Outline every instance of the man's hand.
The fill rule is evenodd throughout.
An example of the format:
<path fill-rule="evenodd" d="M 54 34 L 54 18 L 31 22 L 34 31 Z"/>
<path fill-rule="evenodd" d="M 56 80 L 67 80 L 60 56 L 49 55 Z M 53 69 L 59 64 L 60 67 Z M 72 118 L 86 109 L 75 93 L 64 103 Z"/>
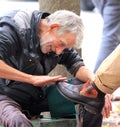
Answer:
<path fill-rule="evenodd" d="M 34 86 L 38 86 L 51 85 L 57 82 L 58 81 L 65 81 L 66 83 L 67 79 L 68 78 L 64 77 L 60 76 L 62 75 L 54 76 L 47 76 L 49 75 L 45 76 L 34 76 L 34 75 L 30 78 L 32 78 L 32 83 Z"/>
<path fill-rule="evenodd" d="M 109 94 L 106 94 L 105 99 L 105 104 L 102 110 L 102 114 L 104 118 L 108 118 L 110 115 L 110 111 L 112 111 L 111 97 Z"/>

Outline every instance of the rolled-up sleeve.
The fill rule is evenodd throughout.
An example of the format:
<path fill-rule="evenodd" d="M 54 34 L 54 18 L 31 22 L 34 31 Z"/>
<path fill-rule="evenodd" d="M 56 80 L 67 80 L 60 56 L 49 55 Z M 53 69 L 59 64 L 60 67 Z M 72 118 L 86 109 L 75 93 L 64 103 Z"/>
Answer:
<path fill-rule="evenodd" d="M 76 73 L 81 66 L 84 66 L 83 60 L 79 55 L 76 50 L 72 49 L 72 50 L 69 51 L 69 50 L 62 55 L 61 59 L 60 64 L 63 64 L 71 74 L 75 76 Z"/>

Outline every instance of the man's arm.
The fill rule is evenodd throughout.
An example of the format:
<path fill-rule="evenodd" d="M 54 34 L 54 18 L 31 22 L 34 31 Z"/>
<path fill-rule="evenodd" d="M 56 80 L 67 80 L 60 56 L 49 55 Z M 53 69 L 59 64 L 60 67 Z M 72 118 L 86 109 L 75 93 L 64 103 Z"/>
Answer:
<path fill-rule="evenodd" d="M 93 81 L 94 78 L 94 74 L 85 66 L 81 66 L 76 73 L 75 77 L 79 79 L 84 82 L 88 81 L 89 80 Z"/>
<path fill-rule="evenodd" d="M 42 86 L 48 84 L 52 84 L 56 82 L 57 81 L 66 81 L 66 77 L 62 77 L 61 75 L 51 77 L 49 76 L 44 76 L 40 75 L 42 76 L 28 74 L 20 71 L 6 64 L 4 61 L 0 60 L 0 78 L 2 78 L 12 80 L 23 82 L 30 83 L 28 84 L 33 84 L 35 86 Z"/>

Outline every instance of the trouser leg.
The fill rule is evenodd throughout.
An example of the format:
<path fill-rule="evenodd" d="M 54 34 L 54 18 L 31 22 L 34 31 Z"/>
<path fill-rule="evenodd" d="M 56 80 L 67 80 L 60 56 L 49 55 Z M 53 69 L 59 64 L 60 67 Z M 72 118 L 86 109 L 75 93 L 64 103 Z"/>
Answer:
<path fill-rule="evenodd" d="M 21 111 L 21 109 L 20 105 L 8 97 L 4 95 L 0 95 L 0 124 L 4 126 L 5 127 L 33 127 L 31 123 Z"/>
<path fill-rule="evenodd" d="M 120 88 L 120 45 L 118 45 L 116 49 L 104 60 L 96 72 L 95 76 L 95 80 L 94 81 L 96 85 L 102 92 L 112 94 L 119 86 Z"/>
<path fill-rule="evenodd" d="M 101 127 L 102 123 L 102 115 L 100 114 L 95 114 L 95 115 L 89 112 L 85 111 L 83 119 L 83 127 Z"/>

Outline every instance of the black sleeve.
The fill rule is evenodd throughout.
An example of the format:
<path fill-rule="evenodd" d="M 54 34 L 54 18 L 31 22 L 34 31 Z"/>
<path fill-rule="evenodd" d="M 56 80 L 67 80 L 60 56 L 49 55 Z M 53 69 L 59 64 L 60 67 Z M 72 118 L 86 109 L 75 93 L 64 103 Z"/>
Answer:
<path fill-rule="evenodd" d="M 63 64 L 71 74 L 75 76 L 76 73 L 81 66 L 84 66 L 83 60 L 79 55 L 75 49 L 67 50 L 68 49 L 64 50 L 62 54 L 61 53 L 61 58 L 59 64 Z"/>
<path fill-rule="evenodd" d="M 8 25 L 4 25 L 0 27 L 0 59 L 4 60 L 13 55 L 15 55 L 15 53 L 16 53 L 18 49 L 16 48 L 18 47 L 17 44 L 18 40 L 17 40 L 15 31 L 9 26 Z"/>

